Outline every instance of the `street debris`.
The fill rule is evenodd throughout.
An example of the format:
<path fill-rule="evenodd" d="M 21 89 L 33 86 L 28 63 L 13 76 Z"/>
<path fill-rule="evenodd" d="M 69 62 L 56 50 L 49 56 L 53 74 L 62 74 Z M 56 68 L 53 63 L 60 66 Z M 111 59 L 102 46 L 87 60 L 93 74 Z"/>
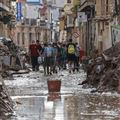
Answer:
<path fill-rule="evenodd" d="M 11 98 L 10 97 L 10 96 L 6 87 L 3 80 L 2 79 L 1 77 L 0 80 L 0 117 L 1 119 L 4 115 L 4 118 L 6 116 L 7 118 L 8 115 L 12 115 L 13 113 L 13 106 L 14 104 Z"/>
<path fill-rule="evenodd" d="M 0 118 L 5 119 L 5 117 L 6 117 L 13 114 L 13 108 L 14 104 L 11 99 L 7 89 L 4 83 L 4 79 L 7 78 L 12 78 L 12 75 L 15 74 L 21 74 L 28 73 L 31 71 L 26 68 L 25 67 L 24 65 L 25 61 L 22 61 L 25 59 L 21 59 L 25 56 L 25 53 L 23 53 L 23 50 L 22 50 L 14 44 L 12 40 L 8 38 L 0 37 Z"/>
<path fill-rule="evenodd" d="M 25 65 L 25 58 L 26 52 L 22 49 L 14 44 L 12 40 L 8 38 L 0 37 L 0 69 L 2 77 L 5 78 L 11 76 L 13 74 L 21 74 L 28 73 L 30 70 L 29 71 Z"/>
<path fill-rule="evenodd" d="M 120 92 L 120 42 L 119 42 L 109 49 L 105 51 L 101 54 L 97 55 L 97 57 L 89 59 L 89 63 L 86 66 L 87 77 L 86 80 L 81 83 L 79 84 L 81 84 L 85 87 L 95 87 L 96 89 L 91 92 L 100 92 L 117 91 L 119 94 Z"/>

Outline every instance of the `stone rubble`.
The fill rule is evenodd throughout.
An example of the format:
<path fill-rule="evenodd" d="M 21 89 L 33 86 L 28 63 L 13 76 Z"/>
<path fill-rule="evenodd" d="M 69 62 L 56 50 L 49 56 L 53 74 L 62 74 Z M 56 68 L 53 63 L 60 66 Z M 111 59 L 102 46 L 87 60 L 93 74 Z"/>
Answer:
<path fill-rule="evenodd" d="M 89 61 L 85 68 L 86 68 L 87 75 L 87 79 L 81 83 L 79 84 L 82 84 L 84 88 L 85 87 L 93 87 L 96 89 L 90 92 L 104 92 L 113 91 L 111 92 L 115 91 L 119 93 L 120 93 L 120 42 L 119 42 L 109 49 L 105 51 L 101 54 L 100 54 L 96 56 L 98 57 L 89 59 Z"/>
<path fill-rule="evenodd" d="M 12 74 L 19 73 L 20 70 L 22 69 L 22 70 L 26 69 L 24 65 L 22 65 L 26 62 L 24 62 L 25 58 L 25 51 L 22 49 L 16 46 L 11 39 L 2 37 L 0 37 L 0 69 L 2 77 L 8 77 L 12 75 Z M 22 73 L 24 73 L 23 71 Z M 27 71 L 28 73 L 28 70 Z"/>
<path fill-rule="evenodd" d="M 2 78 L 0 80 L 0 118 L 4 118 L 8 116 L 8 115 L 12 115 L 13 113 L 13 106 L 14 104 L 11 98 L 10 97 L 7 89 Z"/>
<path fill-rule="evenodd" d="M 21 74 L 22 73 L 26 72 L 26 71 L 20 71 L 21 70 L 25 70 L 22 67 L 21 62 L 19 56 L 20 58 L 20 54 L 17 54 L 21 52 L 17 52 L 21 49 L 19 48 L 14 44 L 12 40 L 7 38 L 1 37 L 0 38 L 0 118 L 5 119 L 6 119 L 6 117 L 13 114 L 13 109 L 14 103 L 13 103 L 11 98 L 10 97 L 9 93 L 4 83 L 4 79 L 7 78 L 12 77 L 13 74 L 18 73 L 19 73 L 19 70 Z M 27 73 L 28 72 L 30 71 L 27 71 Z"/>

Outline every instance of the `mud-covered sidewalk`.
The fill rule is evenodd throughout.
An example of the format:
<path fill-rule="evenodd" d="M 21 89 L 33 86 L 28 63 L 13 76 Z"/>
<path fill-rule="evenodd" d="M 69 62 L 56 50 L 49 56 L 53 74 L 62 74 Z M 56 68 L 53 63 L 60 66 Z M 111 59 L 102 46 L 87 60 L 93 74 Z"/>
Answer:
<path fill-rule="evenodd" d="M 14 75 L 14 77 L 9 80 L 5 80 L 5 84 L 6 84 L 10 92 L 10 94 L 12 98 L 15 103 L 14 111 L 15 111 L 14 115 L 7 119 L 8 120 L 119 120 L 120 118 L 120 96 L 117 94 L 113 93 L 113 94 L 109 93 L 105 94 L 104 93 L 100 94 L 92 94 L 90 93 L 91 89 L 83 89 L 82 86 L 78 85 L 81 82 L 86 79 L 86 75 L 81 69 L 80 73 L 70 74 L 66 71 L 62 71 L 57 74 L 58 75 L 48 76 L 44 76 L 42 72 L 32 72 L 28 74 Z M 48 91 L 47 80 L 50 79 L 60 79 L 62 84 L 61 85 L 61 90 L 60 94 L 49 94 Z"/>

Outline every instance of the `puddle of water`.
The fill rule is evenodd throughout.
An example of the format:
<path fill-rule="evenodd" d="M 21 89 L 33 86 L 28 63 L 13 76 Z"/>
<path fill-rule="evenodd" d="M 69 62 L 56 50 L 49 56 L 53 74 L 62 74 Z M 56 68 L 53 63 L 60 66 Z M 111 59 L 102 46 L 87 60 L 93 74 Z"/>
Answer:
<path fill-rule="evenodd" d="M 85 95 L 81 94 L 80 96 L 64 95 L 56 94 L 48 94 L 48 96 L 15 96 L 11 98 L 16 102 L 17 102 L 15 109 L 15 111 L 16 115 L 10 118 L 9 120 L 120 120 L 120 102 L 119 98 L 115 97 L 109 97 L 93 95 Z"/>
<path fill-rule="evenodd" d="M 58 73 L 61 75 L 57 76 L 57 77 L 62 80 L 61 93 L 62 94 L 48 94 L 47 81 L 48 77 L 44 77 L 39 73 L 30 73 L 29 75 L 19 76 L 15 76 L 15 79 L 11 81 L 11 80 L 5 82 L 6 84 L 9 88 L 10 95 L 14 97 L 11 98 L 17 103 L 15 107 L 15 116 L 13 116 L 9 119 L 7 120 L 120 120 L 120 98 L 119 96 L 115 96 L 109 95 L 108 96 L 104 95 L 90 94 L 90 90 L 83 90 L 81 86 L 78 86 L 78 83 L 86 77 L 83 73 L 77 74 L 68 74 L 68 72 L 63 73 Z M 75 97 L 75 93 L 74 95 L 72 94 L 76 92 L 78 93 Z"/>

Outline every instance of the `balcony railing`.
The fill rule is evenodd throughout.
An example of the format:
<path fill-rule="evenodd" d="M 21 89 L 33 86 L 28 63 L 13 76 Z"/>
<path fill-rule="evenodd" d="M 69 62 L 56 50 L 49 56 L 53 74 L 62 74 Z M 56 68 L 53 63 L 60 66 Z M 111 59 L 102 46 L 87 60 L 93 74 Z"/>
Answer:
<path fill-rule="evenodd" d="M 80 3 L 82 5 L 85 3 L 90 3 L 95 1 L 93 0 L 81 0 Z"/>
<path fill-rule="evenodd" d="M 81 0 L 80 3 L 81 5 L 87 1 L 88 0 Z"/>
<path fill-rule="evenodd" d="M 95 4 L 95 0 L 81 0 L 80 3 L 80 10 L 82 10 L 88 6 L 93 6 Z"/>

